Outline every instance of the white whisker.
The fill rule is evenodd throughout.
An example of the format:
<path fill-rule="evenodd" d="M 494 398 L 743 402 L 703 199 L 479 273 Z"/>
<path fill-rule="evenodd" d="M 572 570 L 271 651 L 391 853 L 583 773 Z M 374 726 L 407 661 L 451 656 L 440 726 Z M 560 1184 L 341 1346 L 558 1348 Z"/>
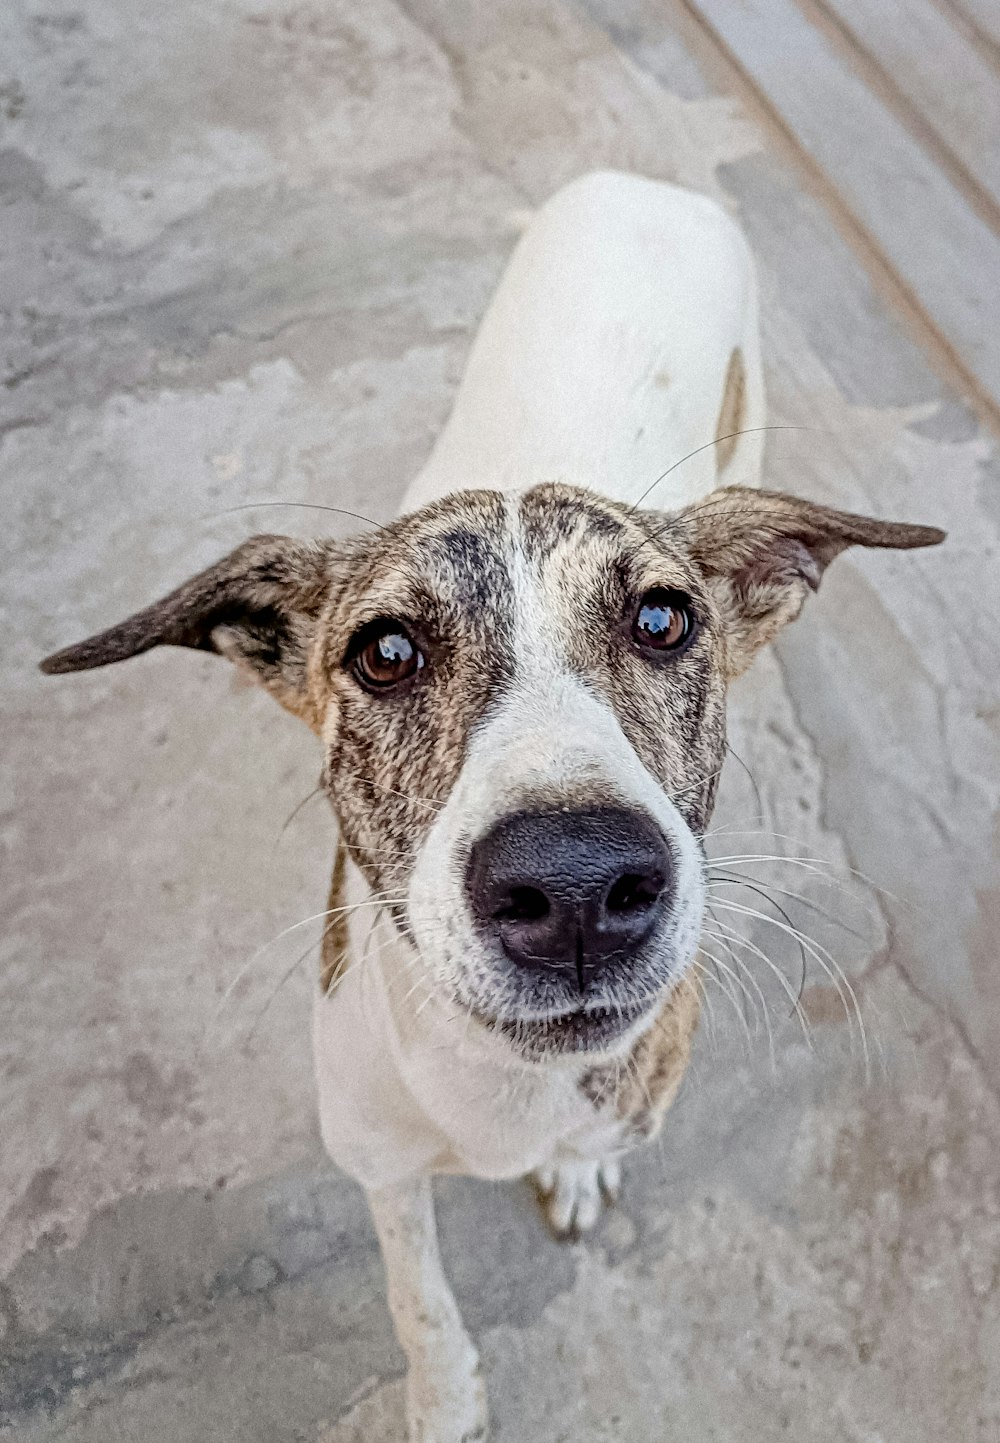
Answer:
<path fill-rule="evenodd" d="M 762 960 L 774 975 L 791 1002 L 793 1010 L 800 1024 L 804 1038 L 812 1051 L 813 1047 L 811 1029 L 806 1015 L 788 980 L 778 967 L 757 945 L 737 931 L 717 922 L 715 931 L 705 928 L 707 935 L 721 940 L 723 935 L 735 944 L 745 946 Z"/>
<path fill-rule="evenodd" d="M 795 928 L 791 924 L 740 903 L 728 902 L 717 902 L 718 909 L 747 916 L 768 924 L 790 936 L 806 949 L 818 964 L 837 992 L 849 1023 L 853 1014 L 847 1000 L 849 996 L 857 1022 L 864 1060 L 866 1080 L 870 1080 L 870 1056 L 867 1033 L 856 992 L 848 977 L 829 951 L 814 939 Z"/>

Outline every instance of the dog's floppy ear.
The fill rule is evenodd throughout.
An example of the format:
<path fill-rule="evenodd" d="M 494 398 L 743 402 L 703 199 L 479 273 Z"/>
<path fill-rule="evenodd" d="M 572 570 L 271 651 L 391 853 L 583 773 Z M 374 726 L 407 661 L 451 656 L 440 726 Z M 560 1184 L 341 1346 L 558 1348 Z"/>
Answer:
<path fill-rule="evenodd" d="M 342 568 L 345 549 L 343 543 L 301 541 L 281 536 L 259 535 L 246 541 L 231 553 L 156 602 L 109 629 L 51 655 L 39 664 L 43 672 L 54 674 L 94 668 L 127 659 L 160 645 L 182 646 L 216 652 L 242 665 L 286 708 L 313 725 L 317 724 L 307 682 L 307 660 L 317 621 Z"/>
<path fill-rule="evenodd" d="M 739 487 L 723 488 L 678 514 L 676 521 L 690 552 L 714 592 L 726 625 L 729 676 L 735 677 L 745 670 L 755 652 L 798 615 L 809 592 L 817 589 L 826 566 L 848 546 L 907 549 L 939 544 L 946 534 L 935 527 L 883 521 L 844 512 L 779 493 Z"/>

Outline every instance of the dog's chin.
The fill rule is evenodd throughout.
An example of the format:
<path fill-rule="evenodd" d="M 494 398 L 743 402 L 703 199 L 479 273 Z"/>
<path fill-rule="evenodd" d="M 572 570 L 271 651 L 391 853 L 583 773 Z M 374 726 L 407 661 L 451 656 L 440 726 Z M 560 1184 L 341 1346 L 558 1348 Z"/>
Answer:
<path fill-rule="evenodd" d="M 537 1015 L 490 1017 L 478 1013 L 478 1021 L 490 1032 L 503 1038 L 522 1057 L 535 1061 L 578 1055 L 607 1054 L 622 1049 L 651 1022 L 658 1008 L 656 998 L 645 1001 L 641 1006 L 606 1006 L 590 1004 L 541 1016 Z"/>

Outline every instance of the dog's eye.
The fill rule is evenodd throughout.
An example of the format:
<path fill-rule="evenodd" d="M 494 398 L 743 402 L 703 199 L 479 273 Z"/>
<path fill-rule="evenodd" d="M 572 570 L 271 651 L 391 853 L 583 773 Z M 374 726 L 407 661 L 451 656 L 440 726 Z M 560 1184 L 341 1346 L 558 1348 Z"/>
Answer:
<path fill-rule="evenodd" d="M 682 593 L 658 587 L 646 593 L 641 600 L 632 624 L 632 637 L 635 643 L 644 649 L 662 652 L 679 650 L 693 636 L 694 626 L 689 599 Z"/>
<path fill-rule="evenodd" d="M 371 690 L 383 690 L 394 687 L 414 676 L 424 664 L 424 656 L 401 623 L 387 619 L 369 628 L 354 656 L 353 667 L 355 674 L 364 686 Z"/>

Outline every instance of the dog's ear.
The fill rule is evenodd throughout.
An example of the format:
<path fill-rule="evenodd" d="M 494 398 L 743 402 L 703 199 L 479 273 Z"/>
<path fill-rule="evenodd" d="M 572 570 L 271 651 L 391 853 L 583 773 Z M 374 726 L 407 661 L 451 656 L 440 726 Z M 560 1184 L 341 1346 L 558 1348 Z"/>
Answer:
<path fill-rule="evenodd" d="M 308 690 L 307 659 L 319 616 L 343 572 L 346 549 L 343 543 L 300 541 L 281 536 L 263 535 L 250 538 L 227 556 L 159 600 L 112 627 L 46 658 L 40 665 L 43 672 L 54 674 L 93 668 L 124 660 L 161 645 L 183 646 L 216 652 L 241 665 L 288 709 L 314 727 L 320 723 Z"/>
<path fill-rule="evenodd" d="M 946 534 L 934 527 L 882 521 L 833 509 L 779 493 L 739 487 L 723 488 L 677 514 L 678 532 L 712 589 L 724 618 L 727 636 L 728 674 L 733 678 L 746 669 L 755 652 L 797 617 L 809 592 L 817 589 L 826 566 L 842 551 L 854 545 L 882 548 L 908 549 L 939 544 Z"/>

